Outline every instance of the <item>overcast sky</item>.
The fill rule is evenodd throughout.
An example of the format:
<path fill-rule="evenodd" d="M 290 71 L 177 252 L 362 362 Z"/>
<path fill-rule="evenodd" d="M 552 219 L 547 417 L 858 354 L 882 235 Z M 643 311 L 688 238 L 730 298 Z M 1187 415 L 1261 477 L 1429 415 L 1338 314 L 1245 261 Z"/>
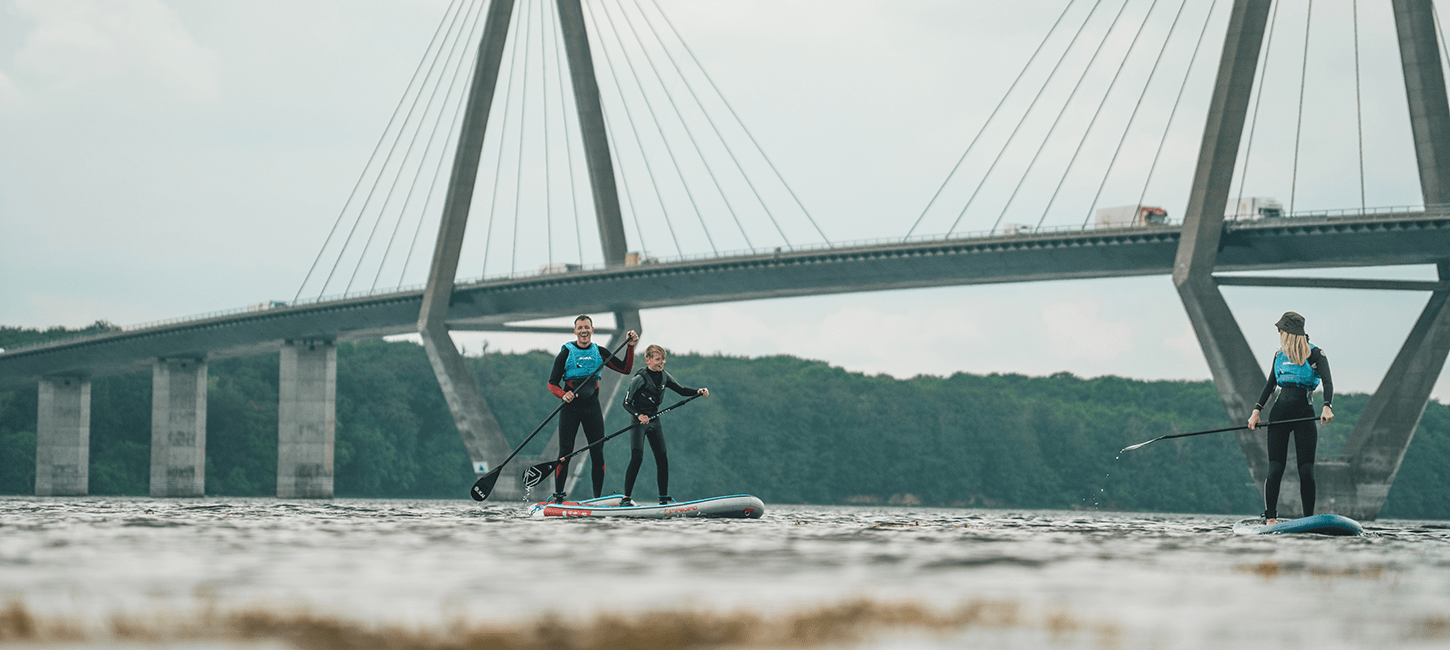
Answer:
<path fill-rule="evenodd" d="M 722 180 L 737 217 L 703 184 L 688 196 L 675 186 L 645 119 L 689 97 L 679 84 L 624 113 L 632 74 L 649 77 L 643 52 L 612 39 L 630 29 L 667 28 L 649 3 L 586 0 L 595 35 L 612 54 L 594 54 L 619 166 L 638 206 L 626 205 L 629 248 L 664 258 L 732 250 L 819 243 L 873 239 L 925 234 L 974 233 L 1001 223 L 1079 226 L 1098 207 L 1147 202 L 1182 217 L 1229 2 L 1200 1 L 1148 0 L 1118 0 L 1064 2 L 659 1 L 669 18 L 816 224 L 809 222 L 698 76 L 693 86 L 778 221 L 779 229 L 753 210 L 748 186 Z M 0 324 L 80 327 L 99 319 L 129 325 L 344 289 L 310 276 L 327 240 L 353 189 L 449 7 L 445 0 L 310 2 L 0 0 Z M 646 311 L 646 339 L 675 350 L 750 356 L 792 353 L 856 371 L 906 376 L 955 372 L 1205 379 L 1209 372 L 1168 276 L 853 294 Z M 1356 102 L 1354 28 L 1347 2 L 1315 5 L 1304 68 L 1306 1 L 1286 0 L 1279 9 L 1246 176 L 1234 193 L 1273 197 L 1302 211 L 1421 203 L 1388 2 L 1359 2 L 1360 88 Z M 516 50 L 505 62 L 513 122 L 495 107 L 496 133 L 527 134 L 486 144 L 461 278 L 530 272 L 549 262 L 597 264 L 600 250 L 583 198 L 567 194 L 568 155 L 582 174 L 579 145 L 560 145 L 563 114 L 539 109 L 546 91 L 558 112 L 554 71 L 513 84 L 509 61 L 530 61 L 536 76 L 554 61 L 547 41 L 533 40 L 533 60 Z M 1278 341 L 1272 324 L 1283 310 L 1300 311 L 1314 342 L 1328 350 L 1341 391 L 1373 391 L 1428 297 L 1422 293 L 1228 287 L 1223 290 L 1265 366 Z M 355 290 L 421 283 L 425 252 L 337 264 Z M 556 349 L 559 335 L 461 335 L 466 351 Z M 922 212 L 1061 14 L 1062 22 L 931 209 Z M 1297 271 L 1288 275 L 1435 279 L 1432 267 Z M 1088 24 L 1032 112 L 1026 109 L 1076 30 Z M 551 191 L 542 191 L 543 126 L 551 124 Z M 535 31 L 553 9 L 520 0 Z M 667 125 L 654 129 L 686 153 L 683 131 Z M 1073 85 L 1107 32 L 1106 44 L 1080 88 Z M 415 221 L 378 219 L 408 240 Z M 987 171 L 1024 113 L 1028 116 L 990 176 Z M 1184 74 L 1205 21 L 1207 34 L 1186 85 Z M 697 182 L 706 171 L 687 159 L 680 174 Z M 1450 381 L 1443 373 L 1434 395 L 1450 399 Z M 714 173 L 728 175 L 730 159 L 716 154 Z M 425 215 L 416 241 L 432 246 Z M 654 173 L 660 199 L 644 190 Z"/>

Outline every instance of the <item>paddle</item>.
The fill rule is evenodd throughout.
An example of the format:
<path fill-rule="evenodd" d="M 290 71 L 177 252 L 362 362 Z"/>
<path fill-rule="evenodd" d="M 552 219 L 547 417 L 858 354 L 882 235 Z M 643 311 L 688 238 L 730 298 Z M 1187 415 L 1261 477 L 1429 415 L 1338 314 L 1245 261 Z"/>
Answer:
<path fill-rule="evenodd" d="M 559 405 L 554 409 L 544 421 L 497 466 L 479 478 L 469 491 L 474 501 L 484 501 L 492 491 L 500 475 L 502 468 L 520 452 L 552 419 L 563 407 L 567 403 L 561 400 Z M 602 363 L 597 369 L 577 385 L 581 386 L 585 385 L 595 377 L 605 367 Z M 611 356 L 617 356 L 618 352 L 628 343 L 630 337 L 626 336 L 625 341 L 611 352 Z"/>
<path fill-rule="evenodd" d="M 1187 433 L 1165 435 L 1140 443 L 1123 448 L 1120 453 L 1137 449 L 1159 440 L 1192 436 L 1245 429 L 1249 428 L 1247 424 L 1241 426 Z M 1278 421 L 1279 422 L 1260 422 L 1257 426 L 1264 427 L 1274 425 L 1304 422 L 1320 419 L 1316 416 L 1303 418 Z"/>
<path fill-rule="evenodd" d="M 523 475 L 523 481 L 526 487 L 532 487 L 538 484 L 547 476 L 552 473 L 562 464 L 572 457 L 592 448 L 601 445 L 605 442 L 630 430 L 639 424 L 637 420 L 631 425 L 598 440 L 568 454 L 560 459 L 542 462 L 529 467 Z M 679 407 L 701 396 L 700 394 L 696 394 L 675 403 L 659 411 L 649 418 L 652 420 L 669 411 Z"/>

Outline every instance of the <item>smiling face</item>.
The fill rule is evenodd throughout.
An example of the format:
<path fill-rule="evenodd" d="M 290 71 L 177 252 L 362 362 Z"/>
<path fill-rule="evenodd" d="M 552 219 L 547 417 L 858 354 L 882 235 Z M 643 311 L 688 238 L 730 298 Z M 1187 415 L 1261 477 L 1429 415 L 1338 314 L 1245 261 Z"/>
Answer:
<path fill-rule="evenodd" d="M 651 352 L 645 356 L 645 363 L 649 370 L 657 372 L 662 371 L 666 362 L 665 355 L 663 352 Z"/>
<path fill-rule="evenodd" d="M 592 320 L 587 317 L 581 316 L 574 322 L 574 331 L 578 345 L 584 347 L 590 344 L 594 330 Z"/>

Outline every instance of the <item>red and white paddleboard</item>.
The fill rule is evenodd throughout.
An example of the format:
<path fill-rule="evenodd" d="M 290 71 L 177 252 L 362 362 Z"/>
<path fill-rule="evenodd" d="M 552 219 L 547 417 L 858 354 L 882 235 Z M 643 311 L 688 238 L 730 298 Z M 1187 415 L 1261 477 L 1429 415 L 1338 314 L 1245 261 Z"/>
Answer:
<path fill-rule="evenodd" d="M 651 518 L 690 517 L 757 519 L 764 514 L 764 503 L 753 495 L 730 495 L 664 505 L 656 504 L 643 504 L 626 507 L 618 506 L 622 495 L 612 495 L 578 502 L 566 502 L 561 504 L 537 503 L 530 507 L 529 516 L 540 517 L 618 517 Z"/>

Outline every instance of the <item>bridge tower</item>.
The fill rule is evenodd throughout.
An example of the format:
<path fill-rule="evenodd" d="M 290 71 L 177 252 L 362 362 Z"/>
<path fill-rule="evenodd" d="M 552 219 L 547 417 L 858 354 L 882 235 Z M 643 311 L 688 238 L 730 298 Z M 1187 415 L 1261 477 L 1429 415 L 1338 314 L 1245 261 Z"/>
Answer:
<path fill-rule="evenodd" d="M 1246 339 L 1222 295 L 1213 271 L 1224 232 L 1225 208 L 1272 0 L 1236 0 L 1231 14 L 1172 277 L 1204 353 L 1227 412 L 1234 421 L 1246 421 L 1266 380 L 1262 360 L 1254 358 Z M 1402 459 L 1450 350 L 1450 310 L 1445 309 L 1450 290 L 1435 290 L 1337 459 L 1316 463 L 1317 510 L 1371 520 L 1379 515 Z M 1431 0 L 1392 0 L 1424 205 L 1450 204 L 1450 111 L 1435 32 Z M 1262 489 L 1269 469 L 1263 433 L 1244 430 L 1237 436 L 1255 483 Z M 1284 514 L 1302 513 L 1292 455 L 1281 493 Z M 1293 278 L 1255 278 L 1255 285 L 1292 286 L 1325 286 Z M 1450 279 L 1450 255 L 1437 266 L 1441 284 Z M 1379 282 L 1379 288 L 1396 288 L 1393 282 Z"/>
<path fill-rule="evenodd" d="M 478 52 L 428 278 L 417 325 L 429 359 L 465 447 L 479 475 L 486 472 L 510 453 L 510 446 L 449 333 L 447 317 L 488 122 L 515 0 L 491 0 Z M 581 0 L 556 0 L 605 262 L 609 266 L 624 265 L 627 249 L 619 200 L 581 4 Z M 641 330 L 639 311 L 623 308 L 615 313 L 615 338 L 630 329 Z M 517 498 L 523 491 L 517 478 L 500 480 L 493 494 L 502 499 Z M 606 404 L 611 404 L 623 376 L 605 372 L 601 393 Z"/>

